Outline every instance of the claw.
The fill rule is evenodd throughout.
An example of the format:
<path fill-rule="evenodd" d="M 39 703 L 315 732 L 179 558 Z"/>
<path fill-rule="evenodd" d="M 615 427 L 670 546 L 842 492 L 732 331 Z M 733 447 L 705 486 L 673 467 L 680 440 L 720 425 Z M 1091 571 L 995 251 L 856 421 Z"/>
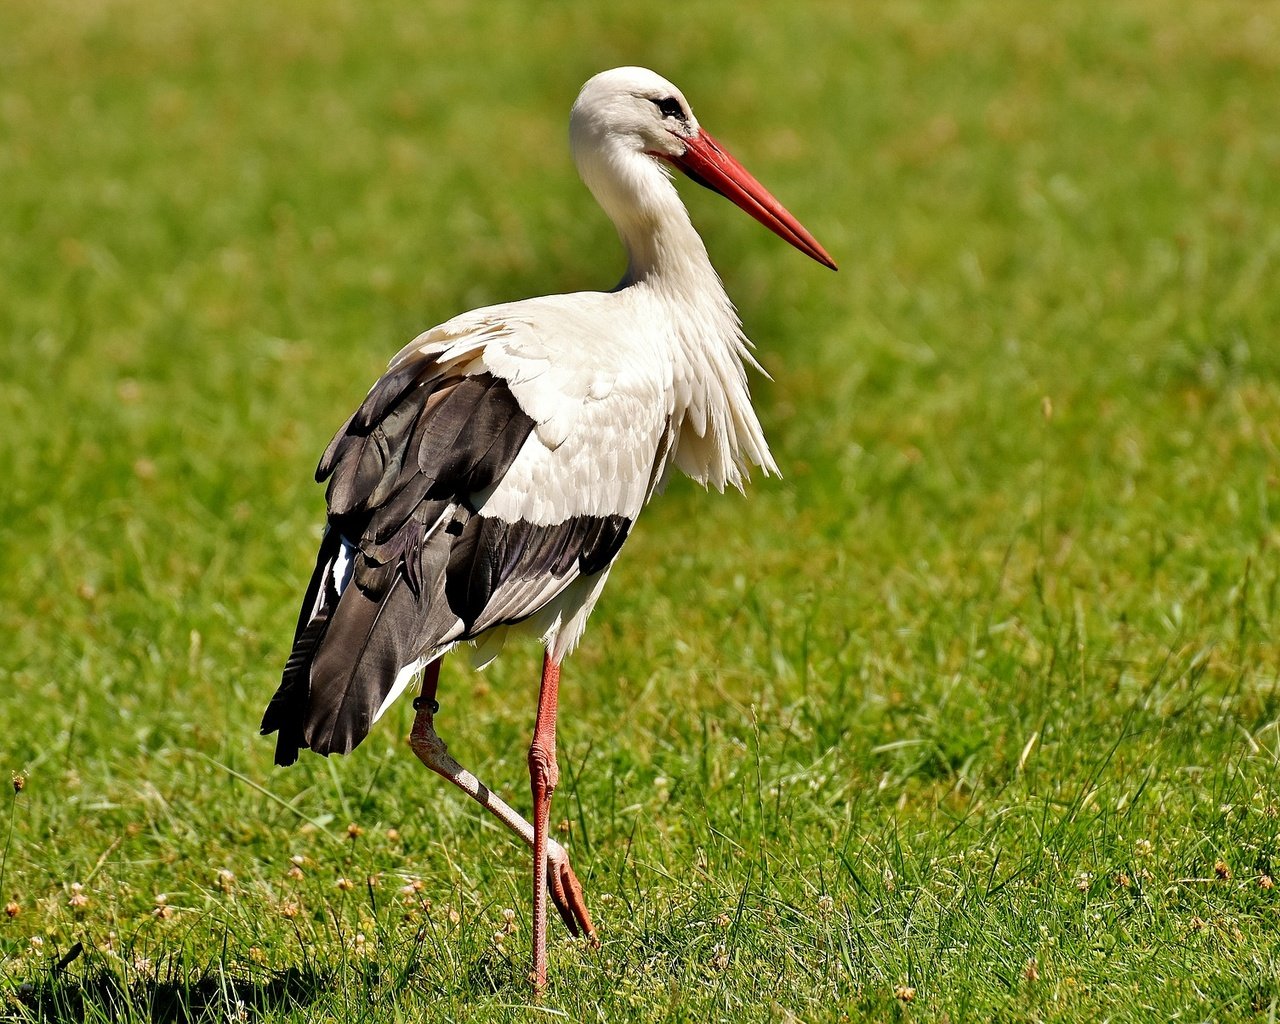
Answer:
<path fill-rule="evenodd" d="M 599 941 L 589 912 L 586 907 L 581 887 L 570 865 L 567 852 L 557 843 L 549 843 L 547 884 L 550 897 L 570 933 L 574 936 L 585 936 L 595 948 L 599 946 Z"/>

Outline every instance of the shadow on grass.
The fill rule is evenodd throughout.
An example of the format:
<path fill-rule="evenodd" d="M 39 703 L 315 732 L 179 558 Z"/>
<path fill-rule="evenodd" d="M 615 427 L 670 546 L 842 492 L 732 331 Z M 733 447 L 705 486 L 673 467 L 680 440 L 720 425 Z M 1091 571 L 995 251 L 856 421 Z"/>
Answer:
<path fill-rule="evenodd" d="M 510 957 L 503 954 L 486 952 L 472 963 L 466 973 L 467 989 L 474 994 L 495 995 L 505 990 L 521 996 L 526 994 L 528 987 L 525 981 L 527 970 L 522 971 Z"/>
<path fill-rule="evenodd" d="M 50 967 L 46 977 L 19 985 L 14 992 L 18 1004 L 26 1010 L 26 1019 L 44 1022 L 78 1022 L 98 1020 L 142 1020 L 160 1024 L 183 1024 L 204 1020 L 254 1020 L 264 1015 L 307 1007 L 327 990 L 330 979 L 316 971 L 296 967 L 277 972 L 262 971 L 255 975 L 223 970 L 195 970 L 175 958 L 155 970 L 122 972 L 93 962 L 97 958 L 90 954 L 74 975 L 67 969 L 84 951 L 78 942 L 65 956 Z"/>

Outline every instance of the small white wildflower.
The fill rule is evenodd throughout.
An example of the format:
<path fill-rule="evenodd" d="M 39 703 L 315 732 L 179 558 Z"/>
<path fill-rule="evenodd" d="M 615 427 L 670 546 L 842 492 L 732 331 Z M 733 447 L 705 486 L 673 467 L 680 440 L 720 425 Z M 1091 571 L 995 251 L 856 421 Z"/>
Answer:
<path fill-rule="evenodd" d="M 152 911 L 152 915 L 161 920 L 167 920 L 173 917 L 176 913 L 175 908 L 168 904 L 168 897 L 166 893 L 158 893 L 154 899 L 154 906 Z"/>

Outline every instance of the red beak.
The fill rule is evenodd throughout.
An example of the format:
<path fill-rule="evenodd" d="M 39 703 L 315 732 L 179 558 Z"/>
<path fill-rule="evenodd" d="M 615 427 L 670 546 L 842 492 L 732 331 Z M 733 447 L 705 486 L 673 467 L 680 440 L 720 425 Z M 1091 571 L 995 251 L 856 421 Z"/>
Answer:
<path fill-rule="evenodd" d="M 833 270 L 838 269 L 836 263 L 817 241 L 758 181 L 705 130 L 700 129 L 694 139 L 683 139 L 687 148 L 682 156 L 666 158 L 694 181 L 724 196 L 776 234 L 810 257 Z"/>

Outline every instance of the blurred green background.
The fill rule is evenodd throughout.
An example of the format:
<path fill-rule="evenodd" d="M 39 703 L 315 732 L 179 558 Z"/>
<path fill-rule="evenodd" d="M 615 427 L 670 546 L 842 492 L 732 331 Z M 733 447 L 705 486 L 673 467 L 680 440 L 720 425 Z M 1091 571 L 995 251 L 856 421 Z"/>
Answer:
<path fill-rule="evenodd" d="M 403 749 L 410 709 L 393 712 L 353 757 L 276 770 L 256 724 L 283 662 L 324 509 L 310 475 L 324 443 L 404 341 L 466 307 L 548 292 L 613 286 L 624 266 L 615 235 L 575 176 L 565 145 L 568 108 L 585 78 L 614 64 L 646 64 L 680 85 L 699 115 L 835 255 L 841 273 L 822 272 L 710 192 L 681 187 L 772 380 L 753 385 L 784 478 L 723 498 L 679 481 L 643 518 L 564 680 L 558 812 L 605 943 L 598 953 L 555 936 L 548 1014 L 584 1020 L 1271 1020 L 1280 999 L 1272 870 L 1277 832 L 1276 490 L 1280 484 L 1280 5 L 1273 2 L 743 4 L 301 3 L 9 0 L 0 9 L 0 764 L 26 781 L 5 808 L 0 963 L 5 1014 L 166 1020 L 165 998 L 213 1021 L 243 1005 L 262 1019 L 527 1019 L 525 854 Z M 447 665 L 439 729 L 461 760 L 522 807 L 539 654 L 525 648 L 478 676 Z M 77 940 L 88 951 L 63 972 L 50 968 Z"/>

